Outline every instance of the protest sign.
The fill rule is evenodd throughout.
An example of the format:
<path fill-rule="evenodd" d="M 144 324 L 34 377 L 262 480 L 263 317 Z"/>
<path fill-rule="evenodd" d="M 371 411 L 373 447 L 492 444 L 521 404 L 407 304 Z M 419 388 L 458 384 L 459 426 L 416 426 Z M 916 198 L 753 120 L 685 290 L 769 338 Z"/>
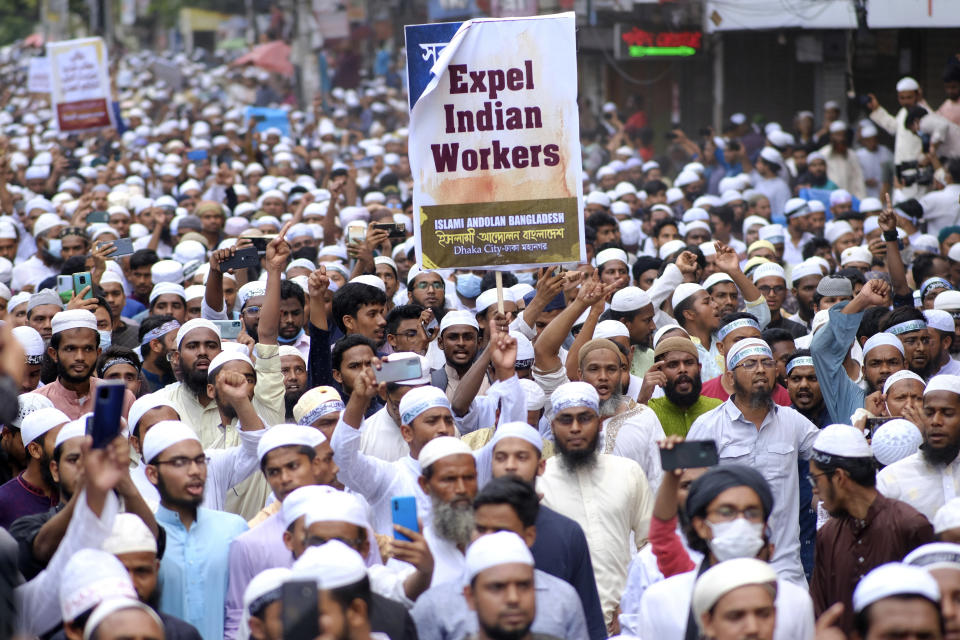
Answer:
<path fill-rule="evenodd" d="M 436 58 L 428 82 L 411 107 L 409 156 L 414 179 L 415 232 L 417 261 L 425 268 L 493 268 L 586 261 L 583 233 L 581 166 L 578 119 L 574 17 L 573 13 L 529 18 L 471 20 L 462 24 L 450 42 L 444 44 L 435 24 L 407 27 L 407 49 L 411 96 L 419 86 L 428 48 Z M 424 37 L 416 38 L 417 29 L 434 29 Z"/>
<path fill-rule="evenodd" d="M 75 132 L 115 126 L 114 116 L 111 107 L 111 92 L 108 71 L 107 47 L 101 38 L 84 38 L 73 40 L 47 43 L 47 50 L 50 66 L 51 101 L 54 106 L 58 127 L 61 132 Z"/>
<path fill-rule="evenodd" d="M 35 57 L 30 59 L 29 64 L 27 80 L 27 91 L 33 93 L 44 93 L 49 94 L 51 89 L 50 82 L 50 71 L 49 58 L 45 57 Z"/>
<path fill-rule="evenodd" d="M 290 126 L 288 112 L 282 109 L 263 107 L 259 107 L 247 106 L 245 113 L 245 121 L 248 122 L 252 119 L 254 120 L 254 131 L 258 133 L 262 133 L 268 129 L 273 128 L 279 129 L 283 136 L 290 136 Z"/>

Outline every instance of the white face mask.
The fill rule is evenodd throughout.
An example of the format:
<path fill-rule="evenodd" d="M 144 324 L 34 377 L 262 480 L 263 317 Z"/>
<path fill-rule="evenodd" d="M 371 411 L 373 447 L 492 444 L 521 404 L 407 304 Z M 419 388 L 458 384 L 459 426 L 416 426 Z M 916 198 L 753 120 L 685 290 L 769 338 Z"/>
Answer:
<path fill-rule="evenodd" d="M 763 535 L 764 525 L 760 523 L 751 523 L 744 518 L 740 517 L 732 521 L 717 523 L 705 521 L 713 533 L 712 539 L 708 541 L 708 545 L 713 554 L 721 562 L 731 559 L 740 558 L 754 558 L 760 550 L 764 544 Z"/>
<path fill-rule="evenodd" d="M 100 335 L 100 349 L 104 351 L 112 345 L 112 331 L 97 331 Z"/>

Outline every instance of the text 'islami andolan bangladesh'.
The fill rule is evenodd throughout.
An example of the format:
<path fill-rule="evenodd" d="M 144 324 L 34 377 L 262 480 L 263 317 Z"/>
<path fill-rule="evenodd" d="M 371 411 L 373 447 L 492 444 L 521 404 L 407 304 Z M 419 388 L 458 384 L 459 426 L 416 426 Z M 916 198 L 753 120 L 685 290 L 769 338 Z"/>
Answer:
<path fill-rule="evenodd" d="M 522 68 L 474 70 L 464 64 L 448 65 L 449 91 L 452 95 L 474 93 L 486 94 L 488 98 L 478 110 L 457 110 L 453 104 L 444 104 L 444 132 L 448 134 L 531 129 L 541 129 L 543 125 L 541 109 L 537 106 L 507 106 L 497 97 L 503 92 L 522 92 L 534 90 L 533 61 L 526 60 Z M 475 171 L 536 168 L 542 166 L 556 166 L 560 160 L 558 144 L 506 146 L 494 139 L 489 147 L 462 149 L 460 143 L 430 144 L 437 173 L 452 172 L 460 170 Z"/>

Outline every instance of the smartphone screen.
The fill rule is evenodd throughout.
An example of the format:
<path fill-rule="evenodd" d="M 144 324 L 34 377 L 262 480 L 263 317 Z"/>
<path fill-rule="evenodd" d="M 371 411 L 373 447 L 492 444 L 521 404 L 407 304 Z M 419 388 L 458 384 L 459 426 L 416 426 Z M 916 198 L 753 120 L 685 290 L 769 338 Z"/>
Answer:
<path fill-rule="evenodd" d="M 93 437 L 93 448 L 103 448 L 120 433 L 120 421 L 122 414 L 126 385 L 120 380 L 110 380 L 97 383 L 94 411 L 94 415 L 87 420 L 87 433 Z"/>
<path fill-rule="evenodd" d="M 422 367 L 420 357 L 409 357 L 404 359 L 386 360 L 382 361 L 380 370 L 374 370 L 376 379 L 378 383 L 394 382 L 408 380 L 413 380 L 422 377 Z"/>
<path fill-rule="evenodd" d="M 679 469 L 711 467 L 719 463 L 718 453 L 715 441 L 711 440 L 693 440 L 677 443 L 670 449 L 660 449 L 662 467 L 664 471 Z"/>
<path fill-rule="evenodd" d="M 281 589 L 283 636 L 283 640 L 313 640 L 320 635 L 317 586 L 315 581 L 287 581 L 282 584 Z"/>

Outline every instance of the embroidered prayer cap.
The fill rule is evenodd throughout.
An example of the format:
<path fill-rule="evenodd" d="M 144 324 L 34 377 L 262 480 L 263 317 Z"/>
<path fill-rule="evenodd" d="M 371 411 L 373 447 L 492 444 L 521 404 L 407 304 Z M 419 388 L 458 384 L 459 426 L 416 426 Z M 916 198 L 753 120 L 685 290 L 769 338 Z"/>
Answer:
<path fill-rule="evenodd" d="M 681 283 L 674 291 L 671 298 L 671 304 L 674 309 L 685 300 L 690 297 L 701 291 L 705 291 L 704 287 L 696 283 Z"/>
<path fill-rule="evenodd" d="M 872 350 L 881 346 L 890 346 L 896 348 L 903 356 L 904 352 L 901 340 L 892 334 L 884 332 L 880 332 L 873 335 L 864 343 L 862 351 L 864 356 Z"/>
<path fill-rule="evenodd" d="M 546 399 L 544 390 L 535 381 L 525 378 L 521 378 L 519 382 L 525 396 L 526 400 L 527 411 L 536 411 L 544 408 Z"/>
<path fill-rule="evenodd" d="M 46 348 L 42 337 L 37 330 L 28 325 L 23 325 L 12 329 L 12 334 L 24 351 L 26 364 L 41 364 Z"/>
<path fill-rule="evenodd" d="M 552 411 L 555 414 L 563 409 L 583 407 L 599 413 L 599 395 L 595 388 L 586 382 L 575 381 L 565 383 L 556 388 L 550 396 Z"/>
<path fill-rule="evenodd" d="M 155 393 L 147 394 L 135 400 L 130 407 L 127 420 L 130 431 L 134 432 L 143 416 L 151 410 L 161 407 L 168 407 L 179 414 L 177 407 L 162 393 L 156 392 Z"/>
<path fill-rule="evenodd" d="M 871 436 L 871 448 L 877 461 L 884 466 L 888 466 L 917 452 L 923 440 L 922 434 L 917 426 L 905 419 L 898 418 L 888 421 L 879 426 Z"/>
<path fill-rule="evenodd" d="M 442 333 L 452 326 L 459 325 L 470 326 L 479 332 L 479 326 L 474 314 L 464 310 L 453 310 L 446 313 L 440 323 L 440 333 Z"/>
<path fill-rule="evenodd" d="M 190 332 L 197 329 L 207 329 L 213 332 L 220 341 L 221 333 L 219 327 L 209 320 L 202 318 L 195 318 L 186 322 L 178 329 L 176 337 L 176 345 L 178 349 L 183 341 Z"/>
<path fill-rule="evenodd" d="M 51 406 L 40 408 L 26 415 L 22 420 L 20 427 L 22 440 L 24 447 L 44 435 L 51 430 L 55 428 L 70 422 L 69 418 L 64 412 Z"/>
<path fill-rule="evenodd" d="M 882 393 L 885 395 L 889 392 L 893 385 L 904 380 L 914 380 L 921 383 L 924 387 L 927 383 L 918 375 L 908 369 L 902 369 L 892 374 L 885 380 Z M 864 354 L 866 354 L 866 350 L 864 350 Z"/>
<path fill-rule="evenodd" d="M 260 613 L 264 606 L 281 599 L 282 585 L 291 578 L 292 573 L 290 569 L 285 567 L 273 567 L 262 571 L 252 578 L 245 589 L 243 596 L 244 617 L 249 617 Z"/>
<path fill-rule="evenodd" d="M 925 598 L 938 605 L 940 600 L 940 591 L 937 583 L 927 571 L 918 567 L 902 563 L 892 562 L 876 567 L 860 580 L 853 593 L 853 611 L 859 613 L 875 602 L 891 597 L 908 596 L 917 596 Z"/>
<path fill-rule="evenodd" d="M 767 588 L 771 596 L 775 599 L 777 591 L 777 574 L 771 565 L 755 558 L 736 558 L 716 564 L 698 577 L 693 590 L 692 603 L 693 612 L 699 624 L 702 615 L 712 609 L 723 596 L 741 587 L 757 585 Z"/>
<path fill-rule="evenodd" d="M 853 288 L 850 280 L 841 276 L 824 276 L 818 284 L 816 292 L 822 296 L 827 297 L 852 297 L 853 293 Z"/>
<path fill-rule="evenodd" d="M 932 542 L 918 547 L 905 556 L 903 560 L 904 564 L 921 567 L 928 571 L 940 569 L 960 570 L 960 544 L 945 542 Z M 953 528 L 960 527 L 960 519 L 956 519 L 954 524 Z M 938 530 L 934 524 L 934 533 L 939 533 L 943 530 Z M 948 505 L 944 505 L 938 512 L 942 511 Z M 960 511 L 956 514 L 960 517 Z M 957 506 L 960 507 L 960 501 Z"/>
<path fill-rule="evenodd" d="M 73 309 L 56 313 L 51 320 L 51 328 L 54 335 L 70 329 L 89 329 L 95 332 L 97 331 L 97 321 L 95 315 L 90 311 L 83 309 Z"/>
<path fill-rule="evenodd" d="M 401 424 L 412 425 L 414 419 L 426 411 L 436 407 L 443 407 L 452 412 L 451 405 L 442 389 L 429 385 L 414 388 L 402 397 L 398 408 L 401 419 Z"/>
<path fill-rule="evenodd" d="M 509 335 L 517 341 L 517 356 L 515 366 L 516 369 L 528 368 L 532 366 L 534 362 L 535 356 L 534 348 L 531 341 L 524 335 L 517 331 L 510 331 Z"/>
<path fill-rule="evenodd" d="M 859 246 L 853 246 L 843 250 L 841 254 L 841 266 L 845 266 L 851 263 L 865 263 L 871 266 L 873 258 L 872 254 L 867 247 Z"/>
<path fill-rule="evenodd" d="M 465 454 L 472 456 L 473 452 L 467 444 L 458 438 L 449 436 L 441 436 L 431 439 L 421 450 L 418 459 L 421 473 L 439 460 L 446 457 Z"/>
<path fill-rule="evenodd" d="M 318 429 L 309 426 L 293 424 L 280 424 L 267 429 L 260 438 L 257 448 L 257 455 L 262 465 L 265 457 L 269 452 L 281 447 L 290 446 L 304 446 L 314 448 L 327 441 L 324 434 Z"/>
<path fill-rule="evenodd" d="M 763 340 L 759 338 L 746 338 L 735 343 L 727 353 L 726 362 L 728 371 L 732 371 L 741 361 L 749 357 L 758 356 L 772 357 L 772 352 L 768 344 Z"/>
<path fill-rule="evenodd" d="M 291 572 L 292 579 L 311 579 L 315 580 L 319 589 L 324 590 L 330 590 L 360 582 L 368 573 L 363 559 L 355 550 L 338 540 L 331 540 L 322 545 L 310 547 L 294 562 Z"/>
<path fill-rule="evenodd" d="M 157 553 L 157 541 L 148 527 L 138 515 L 131 513 L 120 513 L 116 515 L 110 535 L 105 539 L 101 545 L 102 550 L 115 555 L 127 553 L 144 552 Z"/>
<path fill-rule="evenodd" d="M 833 424 L 821 429 L 814 441 L 813 448 L 815 454 L 822 454 L 815 457 L 816 461 L 830 462 L 830 458 L 834 456 L 845 458 L 872 458 L 873 454 L 869 444 L 861 431 L 853 426 L 840 424 Z"/>
<path fill-rule="evenodd" d="M 321 386 L 310 389 L 301 396 L 293 410 L 293 414 L 298 424 L 310 426 L 318 419 L 331 413 L 343 411 L 345 406 L 338 391 L 331 386 Z"/>
<path fill-rule="evenodd" d="M 23 419 L 30 414 L 42 408 L 54 408 L 53 403 L 46 397 L 37 393 L 30 392 L 21 394 L 17 396 L 18 404 L 18 413 L 16 417 L 13 421 L 13 426 L 19 429 L 22 425 Z"/>
<path fill-rule="evenodd" d="M 633 312 L 652 304 L 651 300 L 647 292 L 635 286 L 628 286 L 614 293 L 611 300 L 611 310 L 615 312 Z"/>
<path fill-rule="evenodd" d="M 240 287 L 237 293 L 237 301 L 239 304 L 241 310 L 245 307 L 250 298 L 258 296 L 264 296 L 266 293 L 266 284 L 261 281 L 253 281 L 247 283 Z"/>
<path fill-rule="evenodd" d="M 526 423 L 517 421 L 505 423 L 497 427 L 491 442 L 491 450 L 495 449 L 497 444 L 503 440 L 509 438 L 518 438 L 524 440 L 534 446 L 537 450 L 542 452 L 543 446 L 543 441 L 541 436 L 538 431 Z"/>
<path fill-rule="evenodd" d="M 465 561 L 468 575 L 471 581 L 480 573 L 493 567 L 508 564 L 522 564 L 533 568 L 535 559 L 524 541 L 515 533 L 508 530 L 479 536 L 467 549 Z"/>
<path fill-rule="evenodd" d="M 924 392 L 924 397 L 931 393 L 942 391 L 947 391 L 960 396 L 960 375 L 940 374 L 931 378 L 928 382 Z"/>
<path fill-rule="evenodd" d="M 114 555 L 101 550 L 88 548 L 77 551 L 68 561 L 60 578 L 60 591 L 59 595 L 61 615 L 64 621 L 72 621 L 104 600 L 114 597 L 127 597 L 135 600 L 137 596 L 126 568 Z"/>
<path fill-rule="evenodd" d="M 325 485 L 308 485 L 298 488 L 288 494 L 282 502 L 280 511 L 284 529 L 289 529 L 294 522 L 306 514 L 312 504 L 323 500 L 327 494 L 337 492 L 335 488 Z"/>
<path fill-rule="evenodd" d="M 164 450 L 180 442 L 189 441 L 194 441 L 199 444 L 200 440 L 192 429 L 182 421 L 165 420 L 157 423 L 142 437 L 142 448 L 143 458 L 148 464 L 152 463 Z"/>
<path fill-rule="evenodd" d="M 775 263 L 769 262 L 760 265 L 755 269 L 752 275 L 752 279 L 755 285 L 760 279 L 767 277 L 776 277 L 782 279 L 786 284 L 786 275 L 783 267 Z"/>

